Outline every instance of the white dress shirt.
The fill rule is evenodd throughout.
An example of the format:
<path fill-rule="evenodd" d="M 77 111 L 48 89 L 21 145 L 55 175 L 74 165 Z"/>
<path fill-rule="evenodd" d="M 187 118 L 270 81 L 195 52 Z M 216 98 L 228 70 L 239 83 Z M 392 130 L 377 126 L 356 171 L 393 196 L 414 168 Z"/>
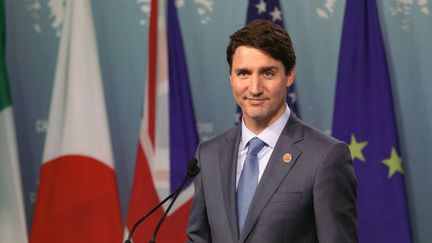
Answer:
<path fill-rule="evenodd" d="M 290 114 L 290 110 L 287 104 L 285 111 L 281 117 L 272 124 L 257 135 L 248 129 L 245 124 L 244 119 L 242 119 L 242 135 L 239 146 L 237 166 L 236 181 L 236 188 L 237 188 L 243 167 L 245 161 L 248 148 L 248 143 L 252 138 L 257 137 L 266 143 L 262 150 L 258 154 L 259 165 L 259 169 L 258 182 L 259 182 L 266 167 L 273 151 L 277 141 L 283 130 L 289 118 Z"/>

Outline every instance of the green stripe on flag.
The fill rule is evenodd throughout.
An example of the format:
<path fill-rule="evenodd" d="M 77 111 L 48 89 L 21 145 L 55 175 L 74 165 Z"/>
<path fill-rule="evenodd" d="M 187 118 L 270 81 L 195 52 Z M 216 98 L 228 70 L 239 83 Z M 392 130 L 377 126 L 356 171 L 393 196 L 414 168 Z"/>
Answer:
<path fill-rule="evenodd" d="M 3 0 L 1 0 L 0 3 L 0 112 L 6 107 L 11 105 L 11 99 L 9 91 L 9 87 L 8 83 L 6 70 L 5 55 L 5 23 L 4 4 Z"/>
<path fill-rule="evenodd" d="M 11 100 L 9 92 L 9 88 L 6 76 L 4 62 L 3 60 L 1 61 L 0 62 L 0 112 L 4 110 L 3 109 L 11 105 Z"/>

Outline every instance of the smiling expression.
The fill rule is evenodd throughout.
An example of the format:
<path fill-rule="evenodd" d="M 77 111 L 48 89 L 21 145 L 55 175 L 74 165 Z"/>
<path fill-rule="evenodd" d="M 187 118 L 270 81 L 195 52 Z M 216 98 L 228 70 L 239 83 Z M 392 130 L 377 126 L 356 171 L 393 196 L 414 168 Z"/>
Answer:
<path fill-rule="evenodd" d="M 283 114 L 285 110 L 286 88 L 292 85 L 295 74 L 294 67 L 286 74 L 283 63 L 273 58 L 266 53 L 256 48 L 245 46 L 239 46 L 234 52 L 230 77 L 233 95 L 236 101 L 241 108 L 244 120 L 247 127 L 253 132 L 257 134 L 273 123 Z"/>

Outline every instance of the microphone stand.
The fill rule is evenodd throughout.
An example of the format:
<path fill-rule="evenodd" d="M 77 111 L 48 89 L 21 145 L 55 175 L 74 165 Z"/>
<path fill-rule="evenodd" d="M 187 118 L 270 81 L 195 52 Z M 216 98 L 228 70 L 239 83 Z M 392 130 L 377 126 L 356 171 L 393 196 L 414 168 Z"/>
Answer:
<path fill-rule="evenodd" d="M 183 181 L 181 185 L 177 191 L 176 191 L 173 199 L 170 203 L 167 209 L 162 217 L 158 223 L 153 234 L 152 238 L 149 242 L 149 243 L 153 243 L 157 242 L 155 240 L 158 233 L 159 229 L 164 221 L 169 212 L 180 194 L 183 187 L 186 183 L 191 177 L 188 175 Z"/>
<path fill-rule="evenodd" d="M 161 206 L 173 196 L 178 191 L 176 191 L 172 193 L 162 201 L 158 204 L 151 210 L 137 221 L 135 223 L 132 227 L 130 232 L 129 233 L 127 240 L 126 239 L 125 243 L 131 243 L 131 238 L 133 234 L 136 229 L 146 218 L 152 214 Z"/>
<path fill-rule="evenodd" d="M 156 230 L 154 234 L 151 242 L 154 242 L 154 240 L 161 225 L 171 208 L 173 204 L 176 200 L 185 185 L 189 179 L 194 177 L 200 172 L 200 168 L 197 165 L 197 161 L 194 157 L 189 163 L 187 169 L 187 173 L 184 179 L 179 187 L 172 193 L 157 205 L 145 215 L 137 221 L 135 223 L 132 227 L 130 232 L 129 233 L 127 240 L 125 240 L 125 243 L 131 243 L 131 239 L 133 234 L 138 226 L 149 216 L 153 213 L 168 200 L 174 196 L 174 197 L 173 201 L 172 201 L 161 219 L 158 224 Z"/>

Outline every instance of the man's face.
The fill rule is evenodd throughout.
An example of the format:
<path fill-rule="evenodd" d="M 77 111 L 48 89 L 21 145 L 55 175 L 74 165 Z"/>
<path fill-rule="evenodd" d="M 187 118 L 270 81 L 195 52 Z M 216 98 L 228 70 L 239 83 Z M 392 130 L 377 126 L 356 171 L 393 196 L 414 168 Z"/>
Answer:
<path fill-rule="evenodd" d="M 230 77 L 233 95 L 237 103 L 242 109 L 244 121 L 250 130 L 261 131 L 266 127 L 278 119 L 284 113 L 285 105 L 286 87 L 290 87 L 294 79 L 294 68 L 286 75 L 282 62 L 274 59 L 269 55 L 258 49 L 246 46 L 240 46 L 234 52 Z"/>

